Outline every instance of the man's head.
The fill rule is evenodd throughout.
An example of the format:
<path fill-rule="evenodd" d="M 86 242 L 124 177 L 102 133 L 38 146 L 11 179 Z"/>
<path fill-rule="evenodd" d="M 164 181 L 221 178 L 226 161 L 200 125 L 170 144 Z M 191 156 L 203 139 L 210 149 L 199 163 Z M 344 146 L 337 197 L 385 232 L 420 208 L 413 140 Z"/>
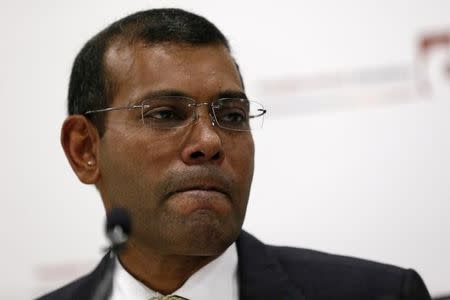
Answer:
<path fill-rule="evenodd" d="M 225 129 L 217 126 L 214 108 L 209 104 L 218 99 L 229 98 L 246 99 L 241 78 L 226 39 L 218 29 L 204 18 L 177 9 L 161 9 L 136 13 L 114 23 L 87 43 L 75 60 L 69 88 L 69 115 L 64 124 L 61 138 L 64 149 L 73 169 L 82 182 L 96 185 L 101 194 L 105 208 L 124 207 L 131 213 L 133 224 L 132 245 L 143 249 L 147 248 L 162 254 L 195 255 L 217 255 L 235 240 L 240 231 L 245 214 L 253 172 L 254 145 L 250 132 Z M 194 119 L 184 127 L 160 128 L 145 125 L 142 102 L 162 96 L 189 98 L 198 105 L 193 112 Z M 174 118 L 168 105 L 151 111 L 150 117 L 159 122 L 163 118 Z M 85 112 L 108 108 L 134 107 L 90 114 Z"/>
<path fill-rule="evenodd" d="M 88 111 L 107 107 L 111 104 L 111 100 L 117 86 L 112 74 L 105 64 L 106 60 L 105 53 L 112 45 L 119 43 L 132 45 L 138 41 L 148 45 L 167 42 L 177 44 L 189 44 L 194 46 L 209 45 L 221 45 L 230 50 L 228 40 L 213 24 L 203 17 L 178 9 L 154 9 L 135 13 L 113 23 L 96 35 L 86 43 L 77 56 L 74 62 L 70 79 L 68 98 L 68 114 L 82 114 Z M 104 115 L 96 114 L 89 117 L 102 136 L 104 129 Z"/>

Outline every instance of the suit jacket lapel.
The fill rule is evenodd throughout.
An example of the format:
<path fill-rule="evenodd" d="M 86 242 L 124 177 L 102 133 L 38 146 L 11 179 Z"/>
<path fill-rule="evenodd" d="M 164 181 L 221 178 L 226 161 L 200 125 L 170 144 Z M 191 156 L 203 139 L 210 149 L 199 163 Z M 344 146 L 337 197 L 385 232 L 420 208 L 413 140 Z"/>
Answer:
<path fill-rule="evenodd" d="M 88 275 L 80 279 L 79 284 L 79 288 L 75 289 L 73 296 L 69 299 L 92 299 L 93 293 L 96 289 L 105 275 L 105 272 L 107 268 L 108 263 L 109 251 L 102 259 L 98 266 Z"/>
<path fill-rule="evenodd" d="M 268 247 L 243 230 L 237 241 L 237 245 L 239 260 L 238 266 L 240 296 L 240 300 L 281 299 L 294 299 L 302 300 L 306 299 L 297 286 L 294 286 L 280 264 L 275 255 L 273 255 Z"/>

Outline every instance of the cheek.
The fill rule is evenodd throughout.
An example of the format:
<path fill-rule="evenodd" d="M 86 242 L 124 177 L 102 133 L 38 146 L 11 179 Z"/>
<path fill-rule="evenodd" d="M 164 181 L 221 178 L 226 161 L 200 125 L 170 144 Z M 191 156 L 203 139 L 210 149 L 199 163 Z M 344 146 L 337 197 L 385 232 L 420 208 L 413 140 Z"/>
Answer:
<path fill-rule="evenodd" d="M 254 166 L 254 143 L 251 135 L 247 136 L 238 138 L 228 143 L 228 146 L 224 145 L 227 158 L 226 160 L 234 175 L 236 189 L 235 207 L 235 221 L 241 225 L 245 216 L 253 176 Z"/>
<path fill-rule="evenodd" d="M 159 137 L 158 138 L 142 134 L 138 135 L 131 135 L 123 131 L 111 130 L 108 135 L 105 134 L 101 147 L 100 156 L 100 162 L 102 177 L 105 187 L 109 191 L 105 191 L 110 195 L 124 196 L 138 199 L 145 195 L 146 197 L 153 196 L 153 188 L 158 184 L 157 179 L 163 177 L 164 172 L 176 156 L 176 145 L 167 142 L 166 139 Z"/>
<path fill-rule="evenodd" d="M 137 169 L 152 170 L 158 170 L 157 166 L 168 162 L 176 158 L 178 145 L 173 142 L 173 137 L 168 133 L 166 134 L 162 133 L 157 135 L 152 134 L 147 131 L 142 132 L 138 131 L 133 134 L 128 134 L 127 132 L 115 131 L 111 136 L 104 148 L 109 148 L 109 151 L 117 158 L 124 161 L 124 163 L 129 163 L 133 167 L 137 167 Z"/>
<path fill-rule="evenodd" d="M 224 143 L 225 154 L 228 158 L 228 162 L 234 173 L 238 184 L 241 184 L 241 188 L 244 190 L 249 189 L 252 180 L 254 167 L 254 145 L 252 137 L 250 134 L 248 134 L 241 136 L 238 135 L 234 138 L 229 140 L 228 142 Z"/>
<path fill-rule="evenodd" d="M 251 135 L 245 135 L 243 136 L 238 136 L 227 143 L 228 146 L 226 150 L 230 153 L 232 153 L 234 159 L 239 160 L 244 163 L 253 164 L 254 156 L 254 144 L 253 139 Z"/>

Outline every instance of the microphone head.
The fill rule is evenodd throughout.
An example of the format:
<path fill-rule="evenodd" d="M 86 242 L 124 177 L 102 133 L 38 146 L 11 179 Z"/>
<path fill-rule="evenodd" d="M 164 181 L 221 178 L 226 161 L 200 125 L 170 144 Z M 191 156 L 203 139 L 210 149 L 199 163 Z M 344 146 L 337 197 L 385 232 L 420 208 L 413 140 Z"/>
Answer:
<path fill-rule="evenodd" d="M 120 226 L 125 234 L 129 235 L 131 231 L 131 220 L 129 215 L 127 211 L 123 208 L 114 208 L 110 210 L 111 211 L 107 214 L 106 225 L 106 231 L 108 232 L 112 230 L 117 226 Z"/>
<path fill-rule="evenodd" d="M 107 214 L 106 225 L 106 234 L 110 240 L 113 247 L 122 244 L 126 242 L 131 232 L 131 219 L 127 211 L 123 208 L 114 208 Z"/>

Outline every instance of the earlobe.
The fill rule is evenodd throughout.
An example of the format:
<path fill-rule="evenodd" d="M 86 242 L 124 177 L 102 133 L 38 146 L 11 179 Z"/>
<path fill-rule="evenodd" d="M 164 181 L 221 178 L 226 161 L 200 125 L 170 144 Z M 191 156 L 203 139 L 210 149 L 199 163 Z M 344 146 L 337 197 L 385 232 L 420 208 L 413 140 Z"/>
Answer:
<path fill-rule="evenodd" d="M 67 158 L 73 170 L 81 182 L 88 184 L 95 184 L 99 180 L 100 174 L 97 162 L 97 150 L 99 138 L 97 130 L 91 122 L 81 115 L 70 115 L 65 120 L 61 130 L 61 143 Z"/>

